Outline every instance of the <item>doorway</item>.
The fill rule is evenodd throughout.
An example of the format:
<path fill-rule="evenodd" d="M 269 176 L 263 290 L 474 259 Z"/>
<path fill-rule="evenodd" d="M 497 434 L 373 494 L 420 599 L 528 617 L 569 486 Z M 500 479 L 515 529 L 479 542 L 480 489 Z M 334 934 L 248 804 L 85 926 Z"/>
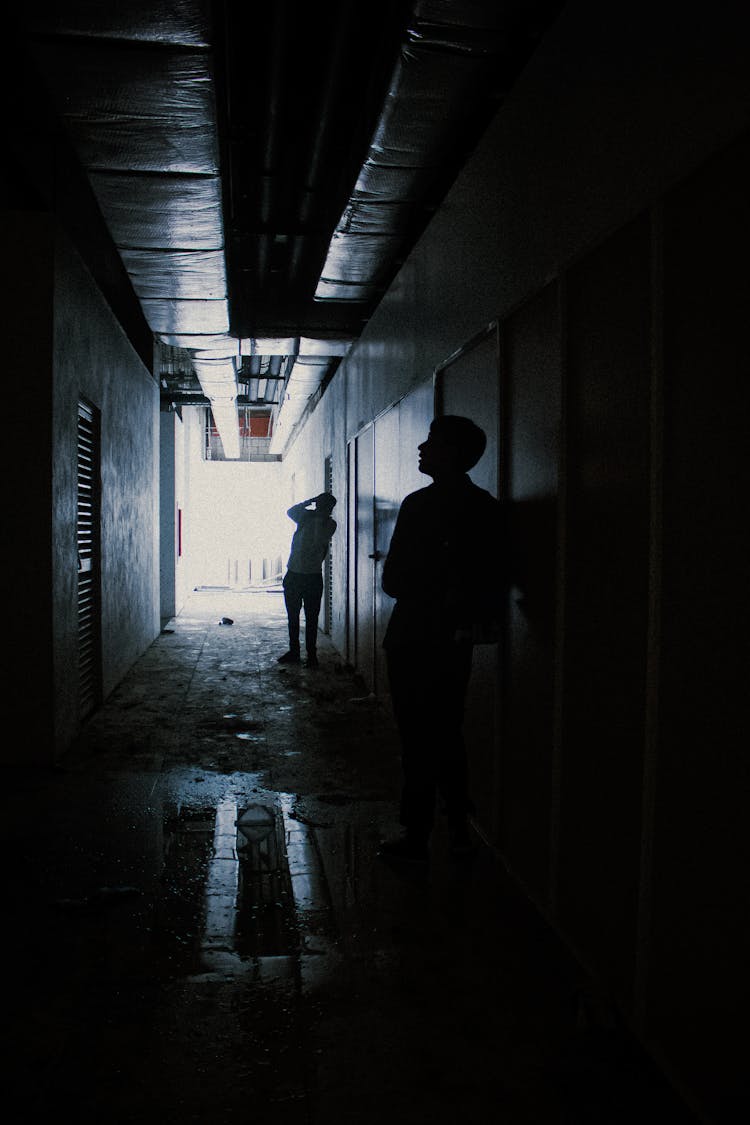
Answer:
<path fill-rule="evenodd" d="M 375 577 L 373 564 L 375 516 L 374 511 L 375 450 L 374 426 L 371 422 L 347 444 L 349 482 L 347 519 L 349 551 L 348 628 L 347 646 L 350 660 L 370 689 L 374 690 L 375 644 Z"/>
<path fill-rule="evenodd" d="M 433 379 L 428 379 L 419 384 L 401 399 L 393 403 L 349 441 L 347 449 L 347 540 L 348 546 L 347 659 L 357 668 L 370 690 L 381 696 L 387 694 L 388 688 L 382 642 L 393 604 L 381 589 L 382 568 L 388 552 L 401 501 L 405 495 L 427 483 L 418 470 L 417 446 L 426 436 L 433 413 Z"/>
<path fill-rule="evenodd" d="M 323 566 L 324 589 L 323 600 L 323 631 L 326 635 L 330 635 L 332 629 L 333 611 L 333 588 L 332 555 L 331 544 L 329 544 Z M 333 494 L 333 472 L 332 457 L 329 453 L 324 462 L 324 491 Z"/>

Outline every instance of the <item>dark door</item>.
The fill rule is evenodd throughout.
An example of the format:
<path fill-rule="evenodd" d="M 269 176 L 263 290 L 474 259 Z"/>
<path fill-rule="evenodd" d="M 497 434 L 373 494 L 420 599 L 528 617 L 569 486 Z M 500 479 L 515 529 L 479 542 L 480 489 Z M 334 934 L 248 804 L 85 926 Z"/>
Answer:
<path fill-rule="evenodd" d="M 330 544 L 323 565 L 324 588 L 323 607 L 323 631 L 329 636 L 332 628 L 333 608 L 332 554 Z M 324 491 L 333 493 L 333 475 L 332 458 L 330 454 L 325 458 L 324 467 Z"/>
<path fill-rule="evenodd" d="M 375 550 L 374 493 L 374 427 L 370 425 L 350 443 L 350 464 L 354 484 L 350 491 L 351 519 L 350 528 L 353 535 L 353 571 L 355 582 L 353 605 L 353 645 L 354 665 L 363 678 L 369 690 L 374 690 L 374 652 L 375 640 L 374 617 L 374 585 L 373 554 Z"/>
<path fill-rule="evenodd" d="M 374 622 L 374 691 L 380 696 L 388 691 L 382 640 L 394 602 L 383 593 L 381 586 L 383 564 L 388 552 L 399 506 L 399 453 L 400 413 L 397 405 L 376 419 L 374 441 L 375 480 L 374 511 L 374 530 L 372 556 L 374 596 L 373 600 Z"/>

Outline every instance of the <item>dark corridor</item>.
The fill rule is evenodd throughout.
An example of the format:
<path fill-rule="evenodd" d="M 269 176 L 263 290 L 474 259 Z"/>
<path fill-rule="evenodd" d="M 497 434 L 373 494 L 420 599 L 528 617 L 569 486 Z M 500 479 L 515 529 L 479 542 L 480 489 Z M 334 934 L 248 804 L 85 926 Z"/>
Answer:
<path fill-rule="evenodd" d="M 470 865 L 451 864 L 439 833 L 427 877 L 404 877 L 374 859 L 377 841 L 393 829 L 398 758 L 388 709 L 364 694 L 324 637 L 319 671 L 278 667 L 286 623 L 279 595 L 194 594 L 84 730 L 72 752 L 52 771 L 8 770 L 3 791 L 8 918 L 7 1101 L 14 1124 L 70 1119 L 77 1122 L 148 1123 L 276 1122 L 309 1125 L 388 1122 L 526 1125 L 688 1125 L 694 1118 L 621 1027 L 606 999 L 592 992 L 555 937 L 518 893 L 485 847 Z"/>

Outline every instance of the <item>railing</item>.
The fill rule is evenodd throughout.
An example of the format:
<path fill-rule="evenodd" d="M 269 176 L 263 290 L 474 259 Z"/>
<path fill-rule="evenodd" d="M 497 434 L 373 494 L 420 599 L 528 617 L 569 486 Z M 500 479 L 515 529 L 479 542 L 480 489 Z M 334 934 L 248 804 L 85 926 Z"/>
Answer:
<path fill-rule="evenodd" d="M 255 583 L 254 585 L 264 588 L 281 584 L 284 570 L 281 555 L 273 559 L 268 559 L 264 558 L 262 561 L 262 576 L 259 582 Z"/>

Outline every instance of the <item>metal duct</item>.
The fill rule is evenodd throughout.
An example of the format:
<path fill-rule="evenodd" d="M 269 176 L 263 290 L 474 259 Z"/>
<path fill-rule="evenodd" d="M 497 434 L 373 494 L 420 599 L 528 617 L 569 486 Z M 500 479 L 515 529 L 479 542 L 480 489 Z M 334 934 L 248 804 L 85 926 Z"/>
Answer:
<path fill-rule="evenodd" d="M 331 361 L 328 356 L 297 356 L 284 388 L 281 406 L 276 421 L 270 447 L 270 453 L 282 453 L 293 434 L 312 397 L 324 382 L 331 366 Z"/>
<path fill-rule="evenodd" d="M 121 0 L 111 5 L 96 0 L 44 0 L 18 15 L 43 85 L 47 85 L 91 184 L 92 191 L 152 331 L 164 349 L 191 357 L 192 387 L 184 370 L 166 379 L 165 396 L 204 393 L 210 400 L 226 452 L 234 447 L 239 364 L 252 359 L 252 377 L 269 380 L 253 389 L 264 402 L 277 397 L 281 382 L 269 375 L 267 357 L 280 357 L 284 386 L 273 436 L 279 450 L 354 341 L 543 32 L 563 4 L 556 0 L 381 0 L 377 12 L 346 0 L 318 6 L 285 2 L 252 6 L 241 0 Z M 34 174 L 50 175 L 43 153 Z"/>
<path fill-rule="evenodd" d="M 337 224 L 314 296 L 317 301 L 375 302 L 393 274 L 393 264 L 413 245 L 416 230 L 427 221 L 431 206 L 439 201 L 489 119 L 489 112 L 507 90 L 530 49 L 531 31 L 542 10 L 548 23 L 553 4 L 494 3 L 477 0 L 461 3 L 444 0 L 425 0 L 416 4 L 392 76 L 383 109 L 351 196 Z"/>
<path fill-rule="evenodd" d="M 42 13 L 34 11 L 28 21 L 34 58 L 51 91 L 61 117 L 72 140 L 151 329 L 163 344 L 202 355 L 193 361 L 194 372 L 210 401 L 227 456 L 237 447 L 236 370 L 237 342 L 228 347 L 229 319 L 215 101 L 210 51 L 209 9 L 204 0 L 140 0 L 110 7 L 90 0 L 75 0 Z M 214 343 L 225 353 L 215 362 L 204 357 Z"/>

